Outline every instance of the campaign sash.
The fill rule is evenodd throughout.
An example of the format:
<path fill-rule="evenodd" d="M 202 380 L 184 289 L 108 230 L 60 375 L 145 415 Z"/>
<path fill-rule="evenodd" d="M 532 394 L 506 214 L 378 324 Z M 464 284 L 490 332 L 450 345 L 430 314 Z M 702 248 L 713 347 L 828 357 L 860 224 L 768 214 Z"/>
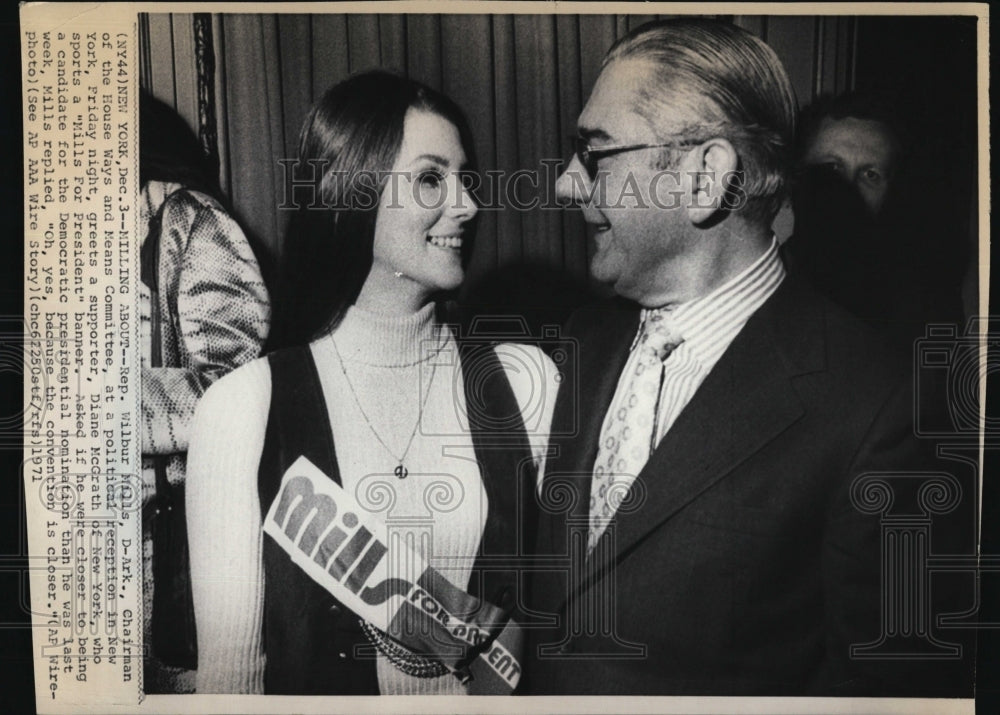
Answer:
<path fill-rule="evenodd" d="M 264 519 L 264 530 L 306 574 L 351 611 L 415 653 L 434 655 L 457 677 L 467 683 L 471 694 L 510 694 L 519 682 L 522 635 L 519 625 L 499 608 L 458 589 L 413 551 L 405 556 L 420 575 L 415 583 L 389 574 L 386 525 L 368 515 L 352 496 L 308 460 L 300 456 L 282 476 L 281 486 Z M 480 652 L 468 663 L 469 649 Z"/>

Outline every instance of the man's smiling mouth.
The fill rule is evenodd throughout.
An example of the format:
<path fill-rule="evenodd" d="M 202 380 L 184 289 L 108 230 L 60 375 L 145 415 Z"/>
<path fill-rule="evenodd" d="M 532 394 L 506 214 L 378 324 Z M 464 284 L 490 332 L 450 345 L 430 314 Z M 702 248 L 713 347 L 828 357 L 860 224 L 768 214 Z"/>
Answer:
<path fill-rule="evenodd" d="M 431 235 L 427 237 L 427 242 L 438 248 L 444 249 L 459 250 L 461 249 L 463 240 L 461 235 L 443 236 L 437 236 Z"/>

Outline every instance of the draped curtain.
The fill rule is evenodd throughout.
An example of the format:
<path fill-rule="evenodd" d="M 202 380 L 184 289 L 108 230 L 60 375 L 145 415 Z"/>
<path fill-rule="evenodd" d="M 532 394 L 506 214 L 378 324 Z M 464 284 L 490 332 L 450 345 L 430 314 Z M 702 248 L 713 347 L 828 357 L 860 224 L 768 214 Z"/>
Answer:
<path fill-rule="evenodd" d="M 199 122 L 214 121 L 215 127 L 200 127 L 200 136 L 216 134 L 221 182 L 243 227 L 276 256 L 280 254 L 284 219 L 278 209 L 285 176 L 279 159 L 294 157 L 299 127 L 313 101 L 330 86 L 356 72 L 379 67 L 408 75 L 446 93 L 468 114 L 479 171 L 500 170 L 508 177 L 521 168 L 539 170 L 538 187 L 524 179 L 513 188 L 521 205 L 551 197 L 556 170 L 544 171 L 543 160 L 566 159 L 577 117 L 596 78 L 605 50 L 633 27 L 660 16 L 640 15 L 231 14 L 204 16 L 159 13 L 141 18 L 142 82 L 149 91 L 174 106 L 197 129 Z M 469 269 L 469 280 L 516 263 L 539 264 L 586 281 L 589 250 L 579 213 L 537 207 L 529 210 L 483 210 Z M 802 105 L 821 92 L 840 92 L 852 88 L 853 19 L 842 17 L 802 17 L 724 16 L 765 39 L 783 60 Z M 211 52 L 214 64 L 210 93 L 198 92 L 198 73 L 210 65 L 197 55 Z M 194 41 L 199 17 L 210 20 L 209 46 Z M 210 114 L 198 105 L 206 100 L 215 104 Z"/>

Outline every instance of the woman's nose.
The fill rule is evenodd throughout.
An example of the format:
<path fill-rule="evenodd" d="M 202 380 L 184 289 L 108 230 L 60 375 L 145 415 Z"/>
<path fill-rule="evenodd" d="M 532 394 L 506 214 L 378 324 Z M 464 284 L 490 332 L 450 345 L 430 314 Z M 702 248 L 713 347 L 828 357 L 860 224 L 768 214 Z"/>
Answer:
<path fill-rule="evenodd" d="M 450 187 L 448 200 L 449 212 L 454 218 L 464 221 L 470 220 L 477 214 L 479 210 L 474 197 L 468 188 L 462 175 L 458 174 L 454 174 L 449 184 Z"/>

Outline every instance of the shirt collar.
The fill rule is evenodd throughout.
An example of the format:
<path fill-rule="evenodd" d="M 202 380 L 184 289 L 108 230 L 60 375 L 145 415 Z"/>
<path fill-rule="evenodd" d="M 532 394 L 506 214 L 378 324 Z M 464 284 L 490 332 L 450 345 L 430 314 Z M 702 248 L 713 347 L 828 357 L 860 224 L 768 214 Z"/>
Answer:
<path fill-rule="evenodd" d="M 701 361 L 713 365 L 741 328 L 774 291 L 783 279 L 785 272 L 780 256 L 776 237 L 772 237 L 771 244 L 758 259 L 734 277 L 705 295 L 669 308 L 641 310 L 638 329 L 630 349 L 634 351 L 642 334 L 642 328 L 649 315 L 655 310 L 663 311 L 671 329 Z"/>

